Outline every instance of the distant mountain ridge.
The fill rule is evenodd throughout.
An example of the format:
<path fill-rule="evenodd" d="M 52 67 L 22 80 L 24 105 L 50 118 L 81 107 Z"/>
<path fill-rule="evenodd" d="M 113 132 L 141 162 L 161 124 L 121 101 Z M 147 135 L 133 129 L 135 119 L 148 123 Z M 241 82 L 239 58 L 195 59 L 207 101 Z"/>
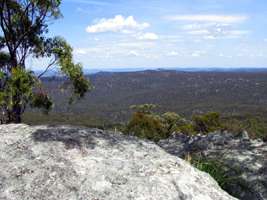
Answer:
<path fill-rule="evenodd" d="M 192 67 L 185 67 L 181 68 L 179 67 L 175 68 L 171 68 L 165 67 L 167 68 L 162 67 L 164 68 L 121 68 L 101 69 L 86 69 L 84 70 L 85 74 L 92 74 L 102 72 L 131 72 L 150 71 L 169 71 L 188 72 L 267 72 L 267 68 L 261 67 L 263 68 L 240 68 L 222 67 L 223 68 L 217 67 L 200 68 Z"/>
<path fill-rule="evenodd" d="M 97 69 L 91 68 L 93 69 L 84 69 L 84 73 L 87 75 L 92 74 L 103 73 L 107 73 L 126 72 L 133 72 L 152 71 L 168 71 L 187 72 L 251 72 L 249 73 L 258 72 L 267 72 L 267 67 L 257 68 L 241 68 L 221 67 L 211 67 L 203 68 L 191 67 L 187 67 L 179 68 L 181 67 L 173 68 L 164 67 L 162 68 L 148 68 L 142 67 L 144 68 L 139 67 L 141 68 L 112 68 L 108 69 L 103 68 Z M 48 71 L 49 72 L 45 75 L 46 77 L 53 76 L 61 76 L 60 74 L 55 71 Z M 37 74 L 38 74 L 42 73 L 41 69 L 36 71 L 33 71 Z"/>

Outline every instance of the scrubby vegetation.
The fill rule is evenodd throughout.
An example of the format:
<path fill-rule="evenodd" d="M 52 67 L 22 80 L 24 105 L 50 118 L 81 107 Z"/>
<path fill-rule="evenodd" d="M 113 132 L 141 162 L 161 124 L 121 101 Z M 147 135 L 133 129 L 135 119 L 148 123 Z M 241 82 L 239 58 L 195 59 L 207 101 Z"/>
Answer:
<path fill-rule="evenodd" d="M 232 189 L 239 187 L 245 190 L 249 190 L 248 186 L 244 182 L 242 178 L 242 172 L 241 170 L 226 163 L 221 160 L 208 158 L 200 155 L 187 155 L 185 158 L 189 163 L 198 169 L 209 174 L 210 176 L 214 178 L 221 188 L 226 191 L 233 196 L 237 198 L 241 198 L 241 194 L 234 190 Z"/>
<path fill-rule="evenodd" d="M 187 119 L 174 112 L 168 112 L 161 114 L 152 111 L 156 109 L 156 106 L 152 104 L 143 104 L 145 105 L 134 106 L 130 107 L 135 111 L 132 115 L 129 121 L 122 130 L 123 132 L 151 140 L 156 141 L 167 138 L 173 133 L 177 134 L 181 133 L 189 135 L 202 134 L 207 134 L 216 131 L 221 131 L 226 130 L 234 134 L 238 134 L 245 130 L 249 133 L 250 137 L 257 138 L 266 139 L 267 128 L 265 123 L 259 118 L 249 116 L 241 118 L 233 117 L 221 117 L 220 113 L 214 112 L 209 112 L 202 114 L 193 115 L 191 119 Z"/>
<path fill-rule="evenodd" d="M 156 106 L 152 104 L 143 104 L 145 105 L 133 106 L 131 107 L 135 110 L 136 110 L 133 114 L 125 129 L 125 133 L 130 134 L 132 134 L 139 137 L 157 141 L 163 138 L 167 138 L 169 133 L 166 130 L 164 122 L 161 116 L 154 113 L 152 111 Z"/>
<path fill-rule="evenodd" d="M 267 141 L 267 121 L 265 117 L 261 116 L 258 116 L 246 115 L 244 116 L 232 116 L 224 117 L 222 120 L 222 126 L 226 129 L 234 133 L 238 133 L 244 130 L 248 131 L 249 134 L 251 138 L 259 138 L 264 140 Z"/>
<path fill-rule="evenodd" d="M 212 112 L 201 115 L 194 115 L 192 121 L 193 119 L 194 126 L 194 130 L 199 133 L 207 133 L 215 131 L 221 129 L 222 127 L 220 119 L 220 114 L 215 112 Z"/>
<path fill-rule="evenodd" d="M 64 84 L 64 79 L 56 77 L 47 77 L 42 79 L 46 90 L 51 94 L 51 98 L 54 102 L 53 109 L 49 116 L 43 116 L 34 110 L 28 109 L 23 117 L 23 122 L 31 124 L 49 123 L 54 123 L 81 124 L 85 126 L 110 127 L 120 127 L 128 122 L 131 117 L 131 113 L 130 106 L 148 103 L 160 105 L 152 111 L 160 115 L 169 112 L 176 113 L 190 121 L 193 115 L 215 111 L 220 113 L 220 117 L 222 128 L 226 127 L 233 132 L 237 133 L 246 128 L 251 137 L 267 138 L 267 97 L 266 88 L 267 84 L 267 72 L 194 72 L 190 73 L 186 72 L 166 71 L 145 71 L 143 72 L 115 73 L 100 73 L 89 76 L 95 88 L 92 92 L 87 94 L 83 100 L 72 106 L 68 106 L 68 99 L 65 97 L 72 94 L 68 91 L 60 92 L 62 88 L 58 86 Z M 185 123 L 184 126 L 180 125 L 181 132 L 193 133 L 193 124 Z M 78 123 L 75 117 L 77 117 L 82 123 Z M 74 118 L 68 117 L 70 115 L 75 116 Z M 53 117 L 53 121 L 49 119 Z"/>
<path fill-rule="evenodd" d="M 191 135 L 198 133 L 206 134 L 213 131 L 220 130 L 222 126 L 219 113 L 212 112 L 200 115 L 193 115 L 192 120 L 188 120 L 173 112 L 167 112 L 162 115 L 151 111 L 157 107 L 152 104 L 143 104 L 145 105 L 133 106 L 132 107 L 135 111 L 132 116 L 129 122 L 128 122 L 124 131 L 125 133 L 134 135 L 139 137 L 144 138 L 155 141 L 169 137 L 173 133 L 181 133 Z"/>

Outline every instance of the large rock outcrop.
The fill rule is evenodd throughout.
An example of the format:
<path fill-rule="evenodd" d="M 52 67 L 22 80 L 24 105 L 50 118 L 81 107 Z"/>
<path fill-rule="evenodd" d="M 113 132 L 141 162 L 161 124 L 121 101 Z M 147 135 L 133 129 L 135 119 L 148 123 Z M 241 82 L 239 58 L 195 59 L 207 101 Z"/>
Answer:
<path fill-rule="evenodd" d="M 26 125 L 1 125 L 0 130 L 0 200 L 123 200 L 195 200 L 230 200 L 235 199 L 219 188 L 218 184 L 207 174 L 199 171 L 192 167 L 185 161 L 167 153 L 159 147 L 151 142 L 143 141 L 136 139 L 95 129 L 76 128 L 63 126 L 59 127 L 54 127 L 40 126 L 30 127 Z"/>
<path fill-rule="evenodd" d="M 172 154 L 180 157 L 184 157 L 187 155 L 195 155 L 220 162 L 227 166 L 226 170 L 226 174 L 229 174 L 233 178 L 226 187 L 226 190 L 233 195 L 243 200 L 267 200 L 267 143 L 259 139 L 255 140 L 250 139 L 245 131 L 239 135 L 235 135 L 227 132 L 221 132 L 220 131 L 205 135 L 189 136 L 181 134 L 175 134 L 171 137 L 165 140 L 161 140 L 158 144 L 167 151 Z"/>

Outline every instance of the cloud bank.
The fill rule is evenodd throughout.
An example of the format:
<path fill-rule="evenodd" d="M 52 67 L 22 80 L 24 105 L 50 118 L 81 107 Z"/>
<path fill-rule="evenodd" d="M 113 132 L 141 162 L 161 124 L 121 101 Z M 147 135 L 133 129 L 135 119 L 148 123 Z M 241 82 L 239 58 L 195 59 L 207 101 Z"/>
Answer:
<path fill-rule="evenodd" d="M 133 16 L 125 17 L 121 15 L 117 15 L 113 18 L 107 19 L 105 18 L 101 19 L 98 23 L 91 25 L 86 28 L 86 31 L 89 33 L 95 33 L 112 32 L 116 32 L 129 33 L 142 30 L 149 27 L 150 25 L 149 23 L 143 22 L 145 23 L 140 23 L 135 20 Z"/>
<path fill-rule="evenodd" d="M 170 16 L 166 16 L 165 19 L 172 21 L 188 21 L 205 22 L 209 22 L 226 23 L 237 23 L 242 22 L 248 19 L 248 17 L 247 16 L 239 15 L 174 15 Z"/>

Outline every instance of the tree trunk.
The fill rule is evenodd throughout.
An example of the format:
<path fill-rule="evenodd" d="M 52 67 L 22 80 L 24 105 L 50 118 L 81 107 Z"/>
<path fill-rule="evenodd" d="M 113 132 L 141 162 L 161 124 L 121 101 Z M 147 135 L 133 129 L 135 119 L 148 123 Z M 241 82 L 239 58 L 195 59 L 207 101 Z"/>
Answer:
<path fill-rule="evenodd" d="M 12 107 L 8 112 L 8 123 L 21 123 L 22 108 L 21 101 L 21 96 L 18 94 L 17 94 L 13 96 L 13 103 Z"/>
<path fill-rule="evenodd" d="M 10 56 L 10 60 L 11 68 L 15 68 L 18 67 L 18 63 L 16 54 L 14 53 L 13 55 L 13 52 Z"/>
<path fill-rule="evenodd" d="M 8 118 L 7 123 L 14 123 L 16 124 L 21 123 L 21 114 L 22 114 L 21 110 L 22 110 L 20 105 L 15 105 L 12 109 L 12 110 L 8 112 Z"/>

